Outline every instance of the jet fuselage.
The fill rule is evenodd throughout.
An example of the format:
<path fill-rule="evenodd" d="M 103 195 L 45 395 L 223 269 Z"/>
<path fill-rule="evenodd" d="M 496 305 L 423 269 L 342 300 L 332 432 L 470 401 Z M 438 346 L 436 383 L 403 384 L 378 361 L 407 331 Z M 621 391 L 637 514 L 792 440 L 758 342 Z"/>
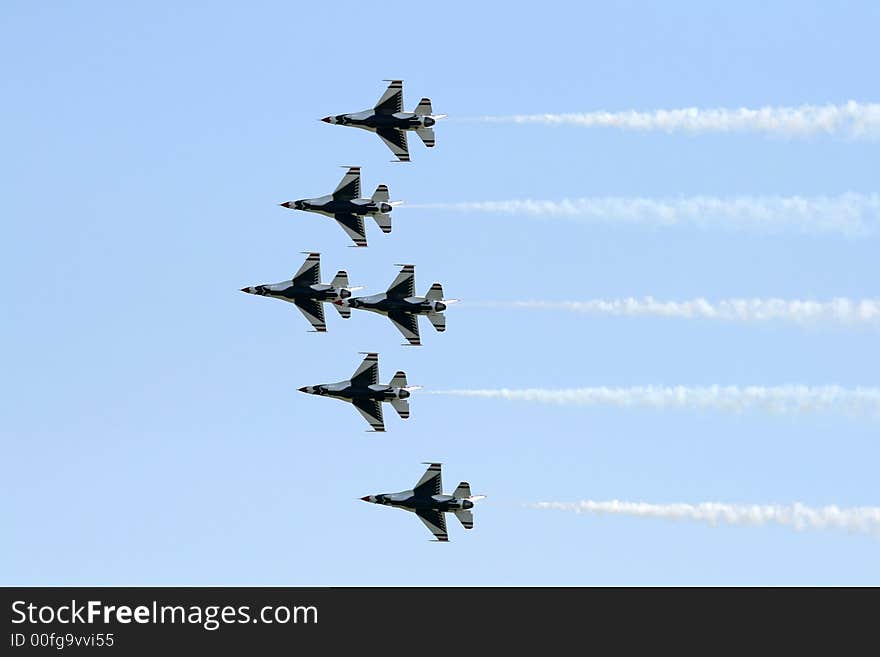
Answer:
<path fill-rule="evenodd" d="M 352 308 L 366 310 L 385 315 L 392 312 L 401 312 L 419 315 L 426 315 L 433 312 L 442 312 L 447 308 L 443 302 L 420 297 L 393 298 L 384 293 L 370 296 L 350 298 L 344 304 Z"/>
<path fill-rule="evenodd" d="M 367 496 L 360 499 L 378 504 L 401 508 L 412 511 L 429 509 L 444 512 L 453 512 L 459 510 L 465 510 L 473 508 L 474 504 L 471 500 L 458 498 L 449 495 L 419 496 L 414 495 L 412 490 L 395 493 L 390 493 Z"/>
<path fill-rule="evenodd" d="M 393 207 L 390 203 L 382 202 L 375 202 L 371 199 L 334 199 L 332 195 L 306 199 L 302 199 L 282 204 L 286 208 L 317 213 L 332 217 L 338 214 L 348 214 L 361 215 L 388 214 L 392 212 Z"/>
<path fill-rule="evenodd" d="M 372 131 L 384 128 L 393 128 L 403 130 L 416 130 L 420 128 L 430 128 L 436 124 L 436 119 L 428 115 L 417 114 L 413 112 L 379 113 L 372 110 L 366 110 L 361 112 L 344 114 L 328 117 L 322 120 L 328 123 L 356 127 Z"/>
<path fill-rule="evenodd" d="M 366 399 L 389 402 L 393 399 L 407 399 L 411 394 L 408 390 L 385 384 L 377 384 L 366 386 L 355 386 L 350 380 L 331 384 L 320 384 L 313 386 L 306 386 L 299 389 L 301 392 L 351 401 L 359 399 Z"/>
<path fill-rule="evenodd" d="M 319 284 L 308 286 L 298 286 L 289 281 L 280 283 L 254 286 L 249 288 L 243 288 L 243 291 L 256 295 L 277 298 L 292 303 L 301 300 L 312 300 L 322 302 L 333 302 L 349 298 L 351 294 L 350 290 L 336 288 L 331 285 Z"/>

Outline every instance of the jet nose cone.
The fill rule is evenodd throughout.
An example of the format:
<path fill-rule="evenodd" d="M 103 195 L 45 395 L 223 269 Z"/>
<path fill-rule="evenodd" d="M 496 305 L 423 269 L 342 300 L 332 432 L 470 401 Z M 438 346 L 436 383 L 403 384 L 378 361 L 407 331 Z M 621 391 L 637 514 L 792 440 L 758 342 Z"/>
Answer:
<path fill-rule="evenodd" d="M 248 287 L 244 287 L 246 288 L 241 288 L 241 291 L 245 293 L 251 294 L 252 293 L 252 289 Z"/>
<path fill-rule="evenodd" d="M 279 204 L 280 207 L 289 208 L 287 209 L 291 208 L 291 203 L 289 202 L 284 202 Z"/>
<path fill-rule="evenodd" d="M 304 386 L 297 389 L 301 392 L 306 393 L 310 392 L 309 387 L 310 386 Z"/>
<path fill-rule="evenodd" d="M 370 496 L 365 496 L 359 499 L 363 500 L 361 501 L 369 502 L 370 500 Z"/>
<path fill-rule="evenodd" d="M 331 123 L 332 121 L 332 117 L 330 116 L 328 116 L 321 119 L 319 119 L 323 122 L 327 123 Z"/>

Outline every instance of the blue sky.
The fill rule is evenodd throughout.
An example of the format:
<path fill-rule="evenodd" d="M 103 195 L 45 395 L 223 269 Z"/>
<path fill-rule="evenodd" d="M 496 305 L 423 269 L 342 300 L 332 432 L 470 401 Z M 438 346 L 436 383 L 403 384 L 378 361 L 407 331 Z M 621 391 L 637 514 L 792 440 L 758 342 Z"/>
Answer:
<path fill-rule="evenodd" d="M 390 324 L 373 315 L 329 316 L 327 335 L 308 334 L 304 320 L 287 305 L 242 294 L 241 286 L 285 280 L 300 266 L 302 250 L 319 250 L 326 279 L 341 267 L 372 292 L 384 291 L 402 261 L 415 263 L 419 291 L 440 280 L 450 296 L 469 300 L 738 297 L 877 298 L 878 238 L 606 225 L 399 208 L 388 236 L 369 226 L 369 249 L 349 249 L 344 234 L 322 217 L 283 210 L 277 202 L 330 192 L 347 164 L 362 165 L 365 190 L 383 182 L 409 203 L 578 196 L 807 195 L 877 192 L 878 142 L 821 137 L 794 140 L 756 135 L 690 135 L 455 122 L 440 124 L 433 152 L 411 139 L 412 164 L 394 164 L 376 136 L 317 122 L 324 115 L 370 107 L 390 77 L 403 78 L 408 110 L 424 95 L 449 116 L 876 101 L 877 3 L 741 2 L 735 8 L 701 3 L 543 3 L 523 11 L 512 3 L 397 4 L 367 13 L 364 3 L 42 4 L 7 2 L 2 9 L 2 177 L 5 193 L 3 364 L 0 584 L 880 584 L 876 539 L 839 532 L 796 532 L 782 527 L 742 528 L 533 510 L 522 505 L 541 500 L 606 500 L 877 505 L 880 423 L 868 418 L 558 407 L 421 395 L 407 423 L 386 410 L 387 435 L 371 434 L 352 408 L 295 392 L 301 385 L 347 378 L 364 350 L 380 351 L 383 380 L 401 368 L 426 388 L 752 384 L 879 385 L 878 329 L 619 318 L 453 307 L 443 336 L 423 324 L 424 347 L 406 350 Z M 476 511 L 476 529 L 467 533 L 450 517 L 451 544 L 438 546 L 412 515 L 361 503 L 358 496 L 411 487 L 427 460 L 442 460 L 447 492 L 462 478 L 489 497 Z"/>

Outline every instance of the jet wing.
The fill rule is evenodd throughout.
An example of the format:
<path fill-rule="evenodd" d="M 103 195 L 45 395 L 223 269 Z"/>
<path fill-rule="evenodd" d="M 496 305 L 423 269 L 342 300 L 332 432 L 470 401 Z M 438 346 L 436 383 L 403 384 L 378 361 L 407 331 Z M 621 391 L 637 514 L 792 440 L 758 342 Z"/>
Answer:
<path fill-rule="evenodd" d="M 417 496 L 424 496 L 428 497 L 442 494 L 442 484 L 441 463 L 430 463 L 428 468 L 421 478 L 413 488 L 413 494 Z"/>
<path fill-rule="evenodd" d="M 302 299 L 294 302 L 297 307 L 314 328 L 317 332 L 326 332 L 326 326 L 323 305 L 317 301 L 309 299 Z"/>
<path fill-rule="evenodd" d="M 372 352 L 367 354 L 364 360 L 352 376 L 351 381 L 351 385 L 367 386 L 377 384 L 379 379 L 378 364 L 378 354 Z"/>
<path fill-rule="evenodd" d="M 406 162 L 410 161 L 408 150 L 406 133 L 400 129 L 394 128 L 380 128 L 375 131 L 396 157 L 402 162 Z"/>
<path fill-rule="evenodd" d="M 390 297 L 395 298 L 406 298 L 415 296 L 414 265 L 403 265 L 401 270 L 385 293 Z"/>
<path fill-rule="evenodd" d="M 334 200 L 354 199 L 359 198 L 361 193 L 360 176 L 360 167 L 349 167 L 348 170 L 333 193 Z"/>
<path fill-rule="evenodd" d="M 381 403 L 379 401 L 371 399 L 356 399 L 351 402 L 370 425 L 375 432 L 385 432 Z"/>
<path fill-rule="evenodd" d="M 448 541 L 448 537 L 444 513 L 436 510 L 428 509 L 416 510 L 416 514 L 438 541 L 444 542 Z"/>
<path fill-rule="evenodd" d="M 421 344 L 420 341 L 418 319 L 416 315 L 410 313 L 398 312 L 389 312 L 388 317 L 408 341 L 412 345 L 417 346 Z"/>
<path fill-rule="evenodd" d="M 402 80 L 390 80 L 390 84 L 377 103 L 374 107 L 374 112 L 382 114 L 391 114 L 403 111 L 403 84 Z"/>
<path fill-rule="evenodd" d="M 343 229 L 355 243 L 359 247 L 367 247 L 367 242 L 365 232 L 363 217 L 359 215 L 339 213 L 333 216 Z"/>
<path fill-rule="evenodd" d="M 320 253 L 308 253 L 307 259 L 293 277 L 292 281 L 295 286 L 303 287 L 318 284 L 320 283 Z"/>

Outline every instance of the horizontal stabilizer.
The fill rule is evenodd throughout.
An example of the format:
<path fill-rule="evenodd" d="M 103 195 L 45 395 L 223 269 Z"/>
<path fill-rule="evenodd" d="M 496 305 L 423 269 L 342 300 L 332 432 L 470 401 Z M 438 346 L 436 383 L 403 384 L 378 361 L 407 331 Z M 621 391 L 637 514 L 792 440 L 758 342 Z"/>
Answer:
<path fill-rule="evenodd" d="M 429 116 L 433 113 L 431 100 L 428 98 L 422 98 L 419 102 L 414 111 L 415 114 L 423 116 Z"/>
<path fill-rule="evenodd" d="M 430 312 L 427 316 L 429 320 L 434 327 L 438 332 L 444 332 L 446 329 L 446 316 L 442 313 Z"/>
<path fill-rule="evenodd" d="M 330 284 L 336 289 L 341 289 L 349 287 L 349 281 L 347 272 L 341 269 L 336 275 Z"/>
<path fill-rule="evenodd" d="M 408 400 L 395 398 L 390 401 L 391 405 L 397 412 L 402 419 L 408 419 L 410 413 L 409 404 Z"/>
<path fill-rule="evenodd" d="M 417 128 L 416 131 L 417 135 L 420 137 L 427 147 L 433 147 L 435 144 L 435 137 L 433 128 Z"/>
<path fill-rule="evenodd" d="M 378 213 L 371 216 L 375 217 L 374 218 L 377 224 L 385 234 L 392 232 L 391 216 L 390 214 Z"/>
<path fill-rule="evenodd" d="M 351 308 L 348 306 L 334 303 L 333 306 L 338 312 L 343 319 L 349 319 L 351 315 Z"/>
<path fill-rule="evenodd" d="M 390 381 L 389 385 L 396 388 L 407 388 L 407 378 L 405 372 L 399 370 Z"/>
<path fill-rule="evenodd" d="M 471 497 L 471 493 L 470 486 L 468 482 L 461 482 L 458 486 L 453 493 L 453 497 L 459 499 L 466 499 Z"/>
<path fill-rule="evenodd" d="M 429 289 L 425 296 L 427 300 L 436 301 L 443 301 L 443 289 L 441 283 L 434 283 Z"/>
<path fill-rule="evenodd" d="M 380 184 L 370 199 L 374 202 L 388 202 L 390 198 L 389 192 L 388 185 Z"/>
<path fill-rule="evenodd" d="M 461 523 L 465 529 L 472 529 L 474 525 L 473 516 L 472 512 L 468 510 L 461 509 L 454 511 L 455 515 Z"/>

